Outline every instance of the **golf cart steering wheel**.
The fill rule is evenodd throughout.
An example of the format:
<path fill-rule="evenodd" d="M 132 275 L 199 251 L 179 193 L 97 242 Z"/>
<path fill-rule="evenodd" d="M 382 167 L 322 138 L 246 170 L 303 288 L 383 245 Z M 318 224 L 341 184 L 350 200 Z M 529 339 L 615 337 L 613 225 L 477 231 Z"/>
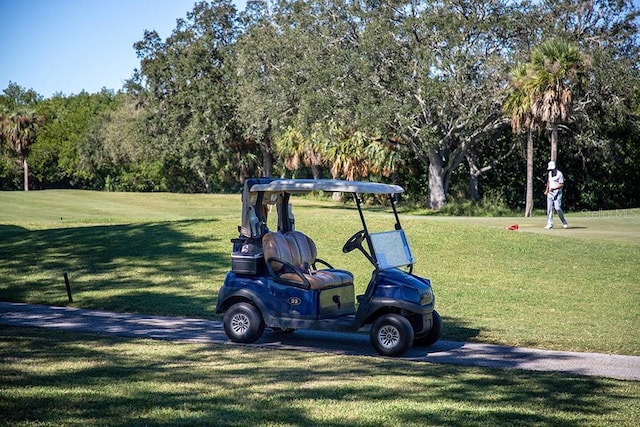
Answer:
<path fill-rule="evenodd" d="M 348 253 L 354 250 L 362 247 L 362 243 L 365 237 L 365 230 L 361 230 L 357 232 L 347 240 L 343 247 L 343 253 Z"/>

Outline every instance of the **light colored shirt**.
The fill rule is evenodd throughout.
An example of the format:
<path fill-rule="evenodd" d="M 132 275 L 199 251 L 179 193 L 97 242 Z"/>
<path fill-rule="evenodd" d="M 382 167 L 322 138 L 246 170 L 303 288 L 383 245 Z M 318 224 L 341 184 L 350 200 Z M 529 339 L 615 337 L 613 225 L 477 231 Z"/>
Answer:
<path fill-rule="evenodd" d="M 548 175 L 549 189 L 550 191 L 554 191 L 559 189 L 564 182 L 563 173 L 558 170 L 554 170 L 556 171 L 549 171 Z"/>

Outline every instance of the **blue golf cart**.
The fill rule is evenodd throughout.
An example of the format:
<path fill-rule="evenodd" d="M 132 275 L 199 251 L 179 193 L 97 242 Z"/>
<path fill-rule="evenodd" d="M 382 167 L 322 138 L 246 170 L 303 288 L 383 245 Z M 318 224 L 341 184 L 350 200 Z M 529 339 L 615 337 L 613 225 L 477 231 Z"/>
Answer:
<path fill-rule="evenodd" d="M 351 332 L 369 329 L 371 345 L 383 356 L 401 356 L 413 345 L 429 346 L 440 338 L 443 326 L 439 315 L 434 308 L 435 300 L 430 281 L 412 274 L 414 259 L 396 209 L 397 194 L 404 192 L 400 186 L 358 181 L 251 178 L 245 181 L 242 197 L 242 223 L 239 227 L 239 237 L 232 240 L 231 271 L 227 273 L 224 284 L 219 291 L 216 312 L 222 314 L 225 333 L 233 342 L 252 343 L 262 337 L 265 327 L 277 332 L 292 332 L 298 329 Z M 363 227 L 350 237 L 343 246 L 343 253 L 359 250 L 375 269 L 364 294 L 355 296 L 353 273 L 336 268 L 317 257 L 317 247 L 310 237 L 296 229 L 291 200 L 292 195 L 318 191 L 350 194 L 353 198 Z M 395 224 L 390 231 L 372 232 L 368 229 L 362 204 L 364 193 L 386 196 L 392 208 Z M 270 231 L 267 215 L 275 207 L 277 222 Z"/>

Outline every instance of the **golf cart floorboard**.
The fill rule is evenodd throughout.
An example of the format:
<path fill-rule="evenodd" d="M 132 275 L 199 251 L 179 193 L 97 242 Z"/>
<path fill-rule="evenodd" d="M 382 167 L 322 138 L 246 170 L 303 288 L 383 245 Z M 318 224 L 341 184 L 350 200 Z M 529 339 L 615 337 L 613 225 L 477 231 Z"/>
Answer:
<path fill-rule="evenodd" d="M 300 329 L 305 329 L 327 331 L 338 331 L 346 332 L 359 330 L 361 328 L 354 325 L 355 318 L 355 314 L 351 315 L 321 319 L 284 319 L 286 324 L 274 325 L 272 326 Z"/>

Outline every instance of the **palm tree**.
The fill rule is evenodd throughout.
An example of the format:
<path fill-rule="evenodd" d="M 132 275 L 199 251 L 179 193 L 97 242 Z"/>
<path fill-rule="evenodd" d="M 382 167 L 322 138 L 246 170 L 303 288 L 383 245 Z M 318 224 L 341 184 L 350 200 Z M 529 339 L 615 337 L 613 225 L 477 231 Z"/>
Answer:
<path fill-rule="evenodd" d="M 373 137 L 364 132 L 351 129 L 344 129 L 335 124 L 331 124 L 330 137 L 323 146 L 323 156 L 331 169 L 332 178 L 343 178 L 349 180 L 356 180 L 365 178 L 372 174 L 390 177 L 397 169 L 399 161 L 399 153 L 389 144 L 385 144 L 381 137 Z"/>
<path fill-rule="evenodd" d="M 333 132 L 335 137 L 325 145 L 324 150 L 326 159 L 331 165 L 331 174 L 334 179 L 342 178 L 349 180 L 360 179 L 369 175 L 369 169 L 364 152 L 367 144 L 365 135 L 361 132 L 346 133 L 337 129 Z"/>
<path fill-rule="evenodd" d="M 531 217 L 533 209 L 533 157 L 534 152 L 533 139 L 533 130 L 539 130 L 540 127 L 532 111 L 531 102 L 532 96 L 527 91 L 529 85 L 527 80 L 531 78 L 530 69 L 525 65 L 520 65 L 512 70 L 511 77 L 506 98 L 503 104 L 503 112 L 507 115 L 511 117 L 511 126 L 514 133 L 517 133 L 524 129 L 527 133 L 526 158 L 526 183 L 525 206 L 525 217 Z"/>
<path fill-rule="evenodd" d="M 23 167 L 24 175 L 24 192 L 29 190 L 27 158 L 30 150 L 30 146 L 35 142 L 37 134 L 37 130 L 41 123 L 41 117 L 37 115 L 34 111 L 28 111 L 26 112 L 15 112 L 8 114 L 3 114 L 0 118 L 0 130 L 3 136 L 9 143 L 19 156 Z"/>
<path fill-rule="evenodd" d="M 275 142 L 274 146 L 276 154 L 282 158 L 287 169 L 294 171 L 300 168 L 301 163 L 311 168 L 314 179 L 320 178 L 321 173 L 322 157 L 316 139 L 315 134 L 307 139 L 299 129 L 290 126 L 285 131 Z"/>
<path fill-rule="evenodd" d="M 559 125 L 568 121 L 573 108 L 573 91 L 584 75 L 590 64 L 590 58 L 582 54 L 577 45 L 563 40 L 551 39 L 543 43 L 533 50 L 530 65 L 530 75 L 526 80 L 526 86 L 525 91 L 531 95 L 531 109 L 533 116 L 551 128 L 551 161 L 557 161 L 558 134 Z"/>

